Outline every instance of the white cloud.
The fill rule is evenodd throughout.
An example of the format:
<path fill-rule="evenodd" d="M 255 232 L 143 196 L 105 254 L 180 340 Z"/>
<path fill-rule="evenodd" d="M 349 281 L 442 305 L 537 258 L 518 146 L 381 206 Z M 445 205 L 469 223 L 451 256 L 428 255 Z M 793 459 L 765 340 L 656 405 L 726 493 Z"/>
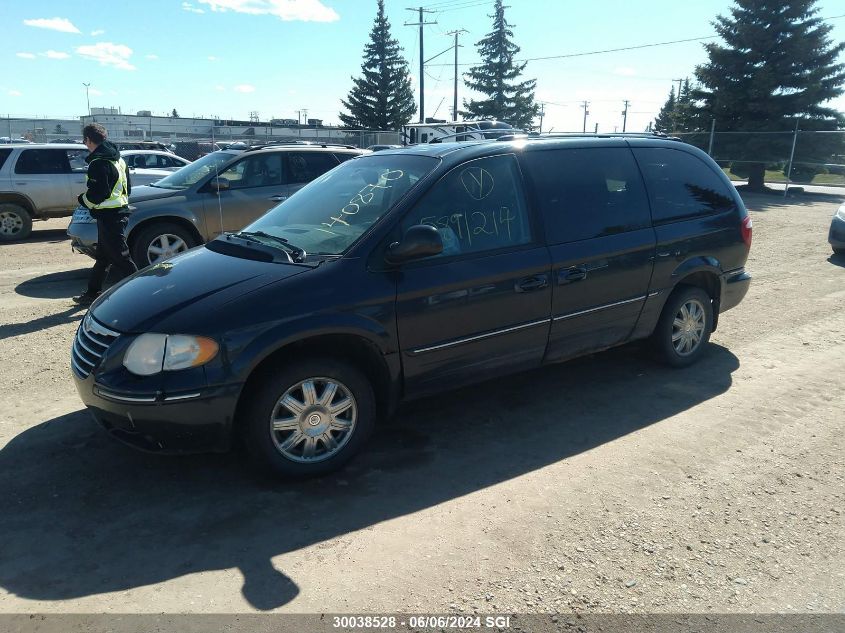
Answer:
<path fill-rule="evenodd" d="M 208 60 L 213 62 L 218 60 L 218 58 L 214 56 L 208 56 L 207 58 Z"/>
<path fill-rule="evenodd" d="M 8 93 L 9 95 L 14 97 L 18 97 L 22 96 L 22 93 L 20 91 L 16 90 L 9 90 Z"/>
<path fill-rule="evenodd" d="M 146 59 L 151 60 L 158 60 L 159 58 L 157 55 L 153 54 L 149 54 L 145 56 Z"/>
<path fill-rule="evenodd" d="M 187 2 L 183 2 L 182 5 L 183 10 L 194 13 L 199 14 L 204 14 L 205 12 L 203 9 L 194 7 L 191 3 Z"/>
<path fill-rule="evenodd" d="M 36 55 L 26 52 L 20 52 L 16 53 L 16 57 L 27 59 L 35 59 Z"/>
<path fill-rule="evenodd" d="M 42 55 L 51 59 L 61 60 L 67 59 L 71 56 L 64 52 L 60 52 L 52 50 L 49 50 L 42 54 Z"/>
<path fill-rule="evenodd" d="M 244 93 L 251 93 L 255 91 L 255 86 L 248 84 L 235 85 L 233 89 L 237 92 Z"/>
<path fill-rule="evenodd" d="M 89 94 L 93 96 L 101 96 L 105 93 L 95 88 L 89 88 Z"/>
<path fill-rule="evenodd" d="M 101 29 L 97 30 L 95 30 L 90 33 L 90 34 L 92 37 L 96 37 L 105 33 L 105 31 Z"/>
<path fill-rule="evenodd" d="M 216 85 L 215 88 L 215 90 L 220 92 L 224 92 L 226 89 L 224 86 L 220 85 Z"/>
<path fill-rule="evenodd" d="M 123 70 L 135 70 L 135 68 L 129 61 L 133 51 L 128 47 L 124 45 L 114 44 L 110 42 L 101 42 L 94 45 L 88 45 L 76 47 L 76 53 L 81 56 L 96 61 L 105 66 L 112 66 L 115 68 Z"/>
<path fill-rule="evenodd" d="M 616 67 L 612 72 L 617 75 L 628 76 L 634 76 L 638 73 L 634 68 L 628 67 Z"/>
<path fill-rule="evenodd" d="M 202 4 L 208 5 L 212 11 L 219 12 L 231 11 L 253 15 L 273 15 L 284 21 L 304 21 L 331 22 L 339 20 L 340 16 L 331 8 L 324 6 L 320 0 L 198 0 Z"/>
<path fill-rule="evenodd" d="M 29 26 L 48 29 L 68 33 L 80 33 L 79 29 L 71 23 L 68 19 L 56 17 L 54 18 L 29 19 L 24 20 L 24 24 Z"/>

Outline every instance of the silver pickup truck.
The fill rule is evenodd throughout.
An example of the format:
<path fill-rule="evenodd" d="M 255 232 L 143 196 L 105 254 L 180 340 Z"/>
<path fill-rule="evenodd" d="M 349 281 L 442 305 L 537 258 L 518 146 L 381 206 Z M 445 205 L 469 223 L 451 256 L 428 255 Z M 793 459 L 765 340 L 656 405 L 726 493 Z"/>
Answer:
<path fill-rule="evenodd" d="M 89 152 L 82 144 L 15 144 L 0 146 L 0 243 L 24 239 L 31 233 L 33 221 L 70 216 L 78 205 L 77 195 L 85 191 L 87 167 L 85 160 Z M 137 186 L 150 184 L 170 175 L 170 171 L 159 169 L 130 169 L 132 185 Z"/>

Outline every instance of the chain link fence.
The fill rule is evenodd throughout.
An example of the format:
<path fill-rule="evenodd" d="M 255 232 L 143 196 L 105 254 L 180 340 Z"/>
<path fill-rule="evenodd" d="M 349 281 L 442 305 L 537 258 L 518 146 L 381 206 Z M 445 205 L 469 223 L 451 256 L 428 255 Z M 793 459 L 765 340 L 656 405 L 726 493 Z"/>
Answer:
<path fill-rule="evenodd" d="M 725 171 L 732 180 L 742 181 L 747 179 L 750 165 L 764 163 L 765 167 L 765 181 L 771 183 L 804 184 L 845 187 L 845 131 L 816 131 L 800 130 L 800 123 L 797 129 L 790 131 L 756 131 L 752 132 L 730 131 L 718 131 L 715 126 L 710 132 L 676 132 L 670 134 L 707 152 Z"/>

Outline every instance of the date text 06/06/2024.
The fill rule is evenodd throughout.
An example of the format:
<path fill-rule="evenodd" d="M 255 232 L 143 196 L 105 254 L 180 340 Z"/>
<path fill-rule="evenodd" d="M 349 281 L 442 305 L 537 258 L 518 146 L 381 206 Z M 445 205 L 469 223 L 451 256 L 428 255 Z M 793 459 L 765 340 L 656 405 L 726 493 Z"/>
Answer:
<path fill-rule="evenodd" d="M 510 627 L 510 616 L 494 615 L 487 616 L 447 615 L 382 616 L 374 615 L 363 616 L 357 615 L 355 616 L 334 616 L 332 622 L 333 628 L 348 629 L 392 629 L 398 626 L 404 627 L 409 626 L 415 629 L 506 629 Z"/>

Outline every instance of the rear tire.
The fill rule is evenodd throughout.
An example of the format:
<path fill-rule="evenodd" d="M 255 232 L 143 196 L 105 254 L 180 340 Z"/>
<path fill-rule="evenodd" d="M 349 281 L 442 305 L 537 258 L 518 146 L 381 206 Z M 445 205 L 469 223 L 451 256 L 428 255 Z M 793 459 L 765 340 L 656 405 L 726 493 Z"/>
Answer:
<path fill-rule="evenodd" d="M 197 245 L 197 241 L 190 231 L 175 223 L 162 222 L 153 224 L 144 228 L 132 239 L 131 250 L 132 258 L 139 269 L 141 269 L 185 251 Z"/>
<path fill-rule="evenodd" d="M 833 253 L 838 256 L 845 256 L 845 248 L 833 248 Z"/>
<path fill-rule="evenodd" d="M 0 241 L 4 242 L 8 242 L 25 239 L 29 237 L 32 231 L 32 218 L 29 213 L 23 206 L 12 203 L 0 203 Z"/>
<path fill-rule="evenodd" d="M 713 328 L 713 305 L 710 296 L 701 288 L 690 286 L 681 286 L 674 291 L 667 301 L 652 337 L 652 344 L 659 360 L 671 366 L 678 367 L 689 366 L 698 360 L 703 353 Z"/>
<path fill-rule="evenodd" d="M 294 359 L 289 363 L 279 363 L 263 371 L 243 395 L 244 404 L 240 412 L 239 424 L 246 449 L 258 468 L 277 477 L 291 479 L 323 475 L 339 469 L 361 449 L 375 427 L 376 407 L 372 385 L 363 373 L 349 364 L 330 358 L 317 358 L 301 361 Z"/>

